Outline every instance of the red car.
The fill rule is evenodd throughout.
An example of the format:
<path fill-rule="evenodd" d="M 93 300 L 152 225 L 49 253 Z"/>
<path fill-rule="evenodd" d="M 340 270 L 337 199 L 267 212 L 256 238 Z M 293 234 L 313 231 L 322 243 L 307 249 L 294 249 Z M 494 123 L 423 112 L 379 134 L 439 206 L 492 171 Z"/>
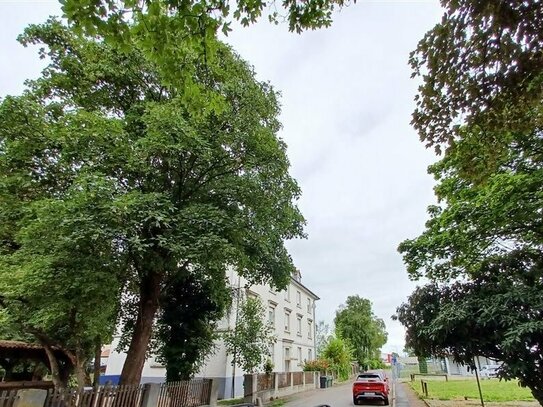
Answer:
<path fill-rule="evenodd" d="M 353 384 L 352 390 L 353 396 L 353 404 L 356 405 L 367 400 L 382 400 L 385 405 L 389 405 L 389 388 L 388 379 L 384 373 L 380 372 L 365 372 L 359 374 L 356 380 Z"/>

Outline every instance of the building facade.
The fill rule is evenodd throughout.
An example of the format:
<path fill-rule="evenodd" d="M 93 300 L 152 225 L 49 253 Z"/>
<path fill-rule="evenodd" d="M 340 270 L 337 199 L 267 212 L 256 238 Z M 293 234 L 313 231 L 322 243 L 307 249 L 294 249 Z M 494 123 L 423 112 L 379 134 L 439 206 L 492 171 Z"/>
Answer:
<path fill-rule="evenodd" d="M 264 316 L 273 328 L 277 340 L 270 348 L 271 360 L 274 366 L 274 371 L 280 372 L 301 371 L 305 361 L 314 359 L 316 350 L 315 341 L 315 317 L 316 301 L 320 298 L 302 284 L 300 272 L 293 275 L 287 289 L 279 292 L 275 291 L 268 285 L 248 285 L 246 280 L 239 276 L 235 271 L 231 270 L 227 277 L 233 291 L 240 294 L 235 296 L 234 303 L 230 312 L 218 325 L 218 329 L 222 331 L 235 329 L 238 301 L 250 295 L 259 298 L 266 311 Z M 232 366 L 232 357 L 226 353 L 225 345 L 219 341 L 213 354 L 209 355 L 196 377 L 216 378 L 220 381 L 219 398 L 228 398 L 239 397 L 243 395 L 243 376 L 245 372 L 241 368 Z M 108 382 L 114 383 L 118 381 L 126 355 L 115 351 L 119 338 L 115 338 L 111 346 L 105 374 L 101 379 L 102 384 Z M 151 382 L 161 382 L 165 380 L 165 368 L 151 357 L 147 360 L 142 373 L 142 383 Z"/>

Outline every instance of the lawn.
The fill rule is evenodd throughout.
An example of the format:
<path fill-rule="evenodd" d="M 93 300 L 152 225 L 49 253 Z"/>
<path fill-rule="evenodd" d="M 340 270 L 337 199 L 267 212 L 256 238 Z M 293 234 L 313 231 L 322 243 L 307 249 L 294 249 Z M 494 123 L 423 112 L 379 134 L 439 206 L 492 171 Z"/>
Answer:
<path fill-rule="evenodd" d="M 479 399 L 478 389 L 476 380 L 451 380 L 447 382 L 438 380 L 427 380 L 428 384 L 428 394 L 430 399 L 447 400 L 464 400 L 465 396 L 471 399 Z M 508 401 L 532 401 L 534 400 L 529 390 L 518 385 L 516 381 L 501 381 L 497 379 L 481 380 L 481 387 L 484 400 L 489 401 L 501 402 Z M 420 396 L 423 397 L 420 380 L 408 383 Z"/>

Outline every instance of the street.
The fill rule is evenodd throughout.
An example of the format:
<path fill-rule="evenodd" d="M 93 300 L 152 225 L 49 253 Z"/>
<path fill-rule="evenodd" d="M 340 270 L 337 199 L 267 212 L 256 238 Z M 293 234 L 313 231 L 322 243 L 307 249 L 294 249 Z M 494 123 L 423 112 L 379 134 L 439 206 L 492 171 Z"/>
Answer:
<path fill-rule="evenodd" d="M 336 385 L 331 388 L 323 389 L 316 389 L 294 395 L 288 397 L 284 407 L 315 407 L 324 404 L 333 407 L 353 407 L 351 391 L 352 382 L 348 381 L 339 385 Z M 426 404 L 409 392 L 405 385 L 398 383 L 396 387 L 395 401 L 391 396 L 390 403 L 391 407 L 420 407 Z M 382 406 L 383 402 L 375 402 L 371 404 L 368 402 L 367 406 Z"/>

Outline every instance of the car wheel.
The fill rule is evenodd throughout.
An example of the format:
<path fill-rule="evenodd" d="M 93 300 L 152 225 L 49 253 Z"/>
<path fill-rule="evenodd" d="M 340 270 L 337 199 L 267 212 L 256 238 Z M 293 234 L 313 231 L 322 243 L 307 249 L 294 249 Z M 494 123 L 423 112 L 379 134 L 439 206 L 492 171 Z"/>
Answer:
<path fill-rule="evenodd" d="M 356 405 L 358 404 L 357 399 L 353 397 L 353 404 Z"/>
<path fill-rule="evenodd" d="M 384 405 L 387 406 L 389 405 L 389 398 L 388 397 L 384 399 Z"/>

